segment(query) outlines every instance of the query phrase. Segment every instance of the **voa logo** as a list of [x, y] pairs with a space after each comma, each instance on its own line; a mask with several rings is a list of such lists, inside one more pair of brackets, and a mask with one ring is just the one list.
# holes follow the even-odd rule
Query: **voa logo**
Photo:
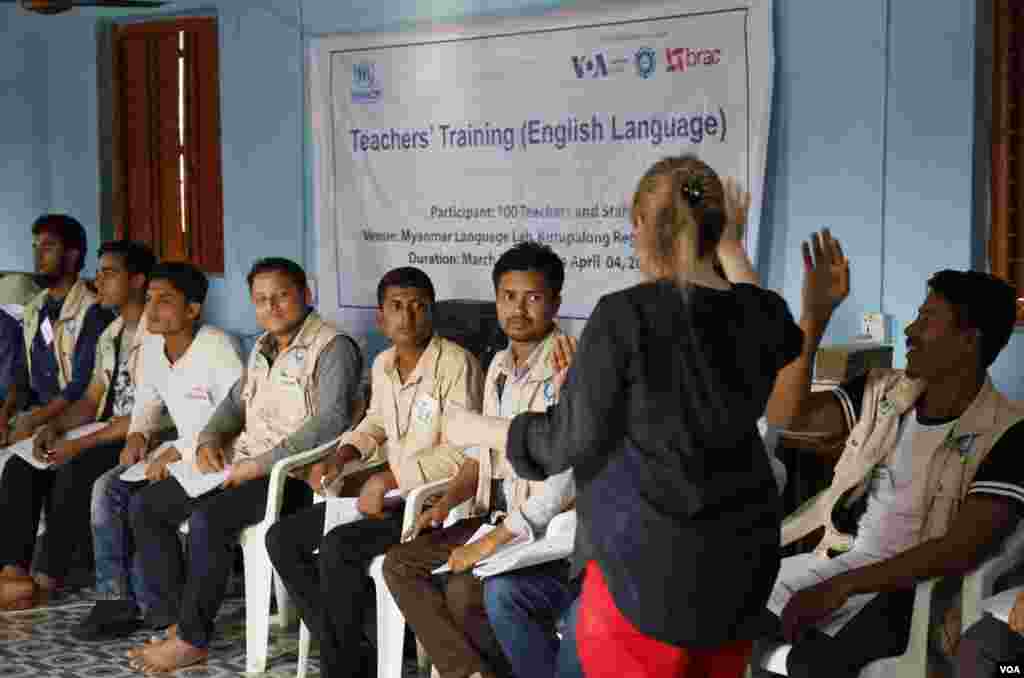
[[589, 56], [571, 56], [571, 62], [577, 79], [589, 78], [602, 78], [608, 76], [608, 67], [606, 57], [604, 53], [597, 52]]
[[1000, 665], [999, 668], [1001, 674], [1010, 675], [1021, 675], [1021, 670], [1019, 665]]

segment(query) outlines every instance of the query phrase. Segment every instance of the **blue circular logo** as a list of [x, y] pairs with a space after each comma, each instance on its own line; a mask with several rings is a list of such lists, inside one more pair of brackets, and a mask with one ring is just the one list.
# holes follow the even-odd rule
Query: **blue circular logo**
[[638, 75], [642, 78], [646, 79], [653, 75], [656, 70], [657, 65], [656, 54], [655, 50], [645, 47], [638, 50], [635, 55], [635, 62]]

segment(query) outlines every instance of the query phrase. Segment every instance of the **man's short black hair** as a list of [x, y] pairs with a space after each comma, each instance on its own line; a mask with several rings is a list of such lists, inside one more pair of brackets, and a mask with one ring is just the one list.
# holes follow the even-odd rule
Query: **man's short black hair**
[[204, 273], [191, 264], [184, 262], [164, 262], [155, 266], [150, 275], [150, 282], [157, 280], [166, 280], [174, 287], [184, 295], [187, 303], [193, 303], [204, 304], [208, 289], [208, 281]]
[[96, 254], [98, 258], [108, 254], [116, 255], [120, 257], [127, 271], [133, 274], [142, 274], [148, 278], [156, 264], [156, 259], [150, 247], [142, 243], [129, 240], [117, 240], [103, 243]]
[[294, 284], [302, 291], [306, 290], [308, 286], [307, 276], [303, 268], [298, 264], [290, 259], [279, 257], [270, 257], [256, 260], [247, 276], [247, 282], [251, 293], [254, 279], [257, 275], [273, 272], [277, 272], [291, 279]]
[[36, 236], [45, 231], [58, 237], [66, 250], [73, 249], [79, 251], [79, 257], [75, 271], [79, 272], [83, 269], [87, 250], [87, 239], [85, 229], [79, 221], [67, 214], [46, 213], [38, 217], [33, 223], [31, 229], [32, 235]]
[[420, 269], [413, 267], [400, 267], [387, 272], [379, 282], [377, 292], [378, 306], [382, 308], [384, 304], [385, 291], [390, 287], [413, 288], [427, 291], [431, 304], [435, 304], [435, 292], [432, 282], [427, 274]]
[[548, 286], [556, 296], [561, 294], [565, 277], [564, 261], [554, 251], [550, 246], [532, 241], [525, 241], [516, 245], [502, 254], [494, 266], [492, 277], [494, 286], [497, 291], [501, 276], [510, 271], [536, 271], [542, 273]]
[[976, 271], [947, 270], [936, 272], [928, 281], [928, 287], [948, 302], [953, 308], [956, 319], [960, 327], [980, 331], [980, 358], [983, 369], [987, 369], [1007, 344], [1016, 324], [1017, 295], [1012, 285], [990, 274]]

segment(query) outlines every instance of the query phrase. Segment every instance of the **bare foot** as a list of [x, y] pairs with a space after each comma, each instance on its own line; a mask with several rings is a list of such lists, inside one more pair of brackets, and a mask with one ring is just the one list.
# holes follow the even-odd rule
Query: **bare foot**
[[141, 657], [145, 651], [157, 645], [161, 645], [171, 640], [176, 639], [176, 635], [177, 625], [172, 625], [166, 629], [166, 637], [162, 638], [152, 637], [144, 644], [128, 650], [126, 654], [129, 658], [134, 658]]
[[203, 662], [208, 658], [208, 650], [196, 647], [178, 638], [172, 638], [161, 644], [152, 646], [146, 649], [141, 656], [132, 662], [132, 667], [147, 674], [169, 672]]
[[5, 565], [0, 572], [0, 578], [24, 577], [28, 576], [28, 572], [22, 568], [12, 565]]

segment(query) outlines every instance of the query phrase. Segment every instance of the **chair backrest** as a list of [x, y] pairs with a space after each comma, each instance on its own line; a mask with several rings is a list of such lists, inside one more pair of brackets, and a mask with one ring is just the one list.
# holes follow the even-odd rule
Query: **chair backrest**
[[486, 372], [491, 360], [497, 352], [507, 346], [508, 340], [498, 323], [495, 301], [461, 300], [443, 300], [436, 304], [434, 316], [434, 327], [437, 334], [458, 343], [472, 353], [480, 362], [482, 369]]

